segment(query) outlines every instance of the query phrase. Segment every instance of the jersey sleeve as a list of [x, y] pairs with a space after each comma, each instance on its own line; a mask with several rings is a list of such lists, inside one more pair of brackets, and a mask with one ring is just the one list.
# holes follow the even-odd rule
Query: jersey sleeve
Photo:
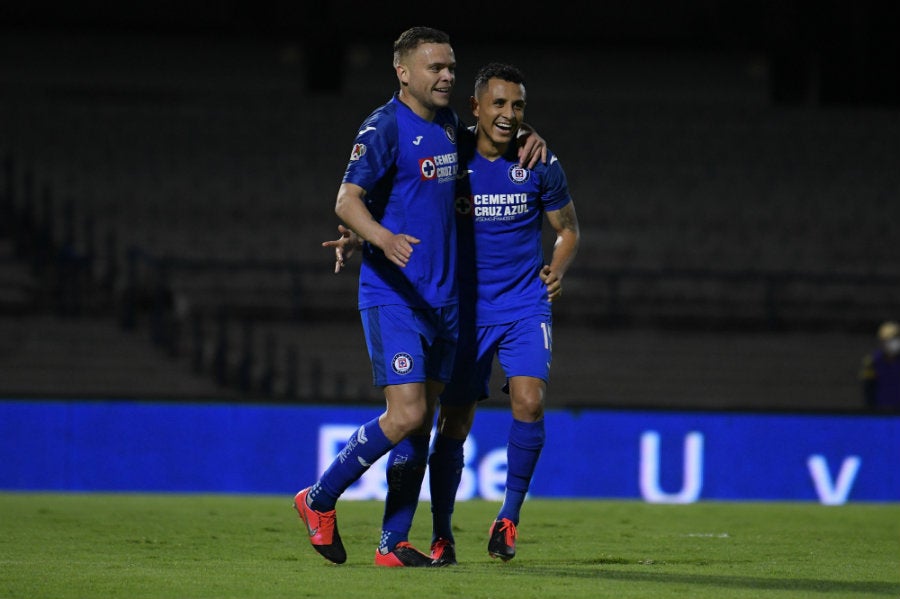
[[397, 146], [397, 120], [384, 110], [378, 110], [370, 115], [362, 124], [355, 138], [346, 170], [342, 182], [355, 184], [370, 192], [394, 165], [396, 160]]
[[568, 188], [566, 175], [556, 155], [548, 151], [548, 161], [546, 165], [539, 164], [536, 168], [541, 168], [541, 198], [545, 211], [553, 211], [561, 209], [572, 201]]

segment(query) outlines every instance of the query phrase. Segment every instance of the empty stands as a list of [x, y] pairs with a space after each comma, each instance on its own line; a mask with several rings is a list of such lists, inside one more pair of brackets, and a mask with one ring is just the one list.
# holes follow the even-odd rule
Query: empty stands
[[[892, 242], [900, 215], [900, 114], [887, 110], [773, 106], [767, 96], [765, 62], [754, 56], [657, 55], [473, 46], [456, 48], [461, 64], [456, 102], [463, 116], [474, 66], [495, 57], [520, 63], [530, 81], [528, 119], [547, 139], [566, 169], [585, 238], [557, 311], [554, 400], [564, 404], [670, 403], [733, 406], [796, 405], [838, 408], [858, 405], [854, 377], [857, 357], [877, 322], [900, 311], [900, 255]], [[342, 93], [309, 93], [302, 86], [303, 61], [315, 60], [287, 42], [219, 42], [169, 38], [10, 35], [0, 77], [0, 151], [8, 160], [2, 187], [10, 222], [4, 223], [5, 267], [4, 319], [45, 318], [54, 305], [42, 278], [14, 248], [28, 229], [83, 258], [80, 309], [138, 331], [183, 372], [200, 373], [248, 396], [310, 400], [377, 399], [368, 385], [368, 365], [355, 312], [356, 272], [333, 275], [331, 254], [320, 243], [335, 236], [334, 197], [358, 123], [395, 88], [385, 46], [352, 45]], [[766, 349], [798, 331], [791, 373]], [[165, 385], [134, 378], [135, 394], [166, 395]], [[655, 334], [662, 351], [649, 371], [643, 357]], [[173, 383], [171, 395], [216, 392]], [[722, 346], [755, 348], [750, 355], [722, 353]], [[95, 393], [120, 392], [120, 386], [97, 385]], [[34, 391], [63, 392], [36, 380]], [[0, 393], [25, 392], [24, 384], [8, 385]], [[815, 376], [826, 362], [832, 378]]]

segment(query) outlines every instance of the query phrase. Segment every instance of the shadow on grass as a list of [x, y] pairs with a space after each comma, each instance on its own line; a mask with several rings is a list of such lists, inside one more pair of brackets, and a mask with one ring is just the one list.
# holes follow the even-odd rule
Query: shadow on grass
[[[529, 574], [537, 574], [549, 577], [580, 577], [584, 578], [597, 577], [603, 579], [622, 581], [709, 586], [716, 586], [726, 588], [794, 591], [835, 592], [854, 594], [884, 595], [892, 597], [900, 597], [900, 583], [885, 581], [842, 581], [795, 578], [770, 578], [746, 576], [735, 576], [711, 574], [684, 574], [669, 572], [639, 572], [632, 570], [627, 571], [604, 568], [603, 565], [620, 565], [620, 559], [586, 561], [572, 567], [530, 564], [528, 568]], [[596, 568], [586, 569], [582, 566], [601, 566]]]

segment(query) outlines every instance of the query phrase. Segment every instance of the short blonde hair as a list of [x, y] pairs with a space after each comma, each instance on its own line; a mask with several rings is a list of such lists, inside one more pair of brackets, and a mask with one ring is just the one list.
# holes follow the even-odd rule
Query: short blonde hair
[[450, 44], [450, 38], [448, 34], [440, 30], [429, 27], [420, 26], [412, 27], [401, 33], [393, 45], [393, 66], [396, 68], [407, 54], [415, 49], [421, 44], [429, 43], [444, 44]]

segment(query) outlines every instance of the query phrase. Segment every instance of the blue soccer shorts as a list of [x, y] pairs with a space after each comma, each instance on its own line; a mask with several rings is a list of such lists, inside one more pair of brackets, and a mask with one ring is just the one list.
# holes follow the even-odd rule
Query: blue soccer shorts
[[506, 324], [468, 327], [464, 322], [461, 326], [452, 378], [440, 397], [443, 405], [464, 406], [487, 398], [495, 354], [507, 378], [515, 376], [530, 376], [549, 382], [550, 366], [552, 354], [552, 321], [550, 315], [537, 315]]
[[373, 382], [375, 386], [395, 385], [433, 380], [445, 383], [449, 381], [452, 370], [458, 335], [459, 318], [457, 305], [431, 309], [419, 309], [401, 305], [387, 305], [363, 309], [360, 313], [373, 372]]

